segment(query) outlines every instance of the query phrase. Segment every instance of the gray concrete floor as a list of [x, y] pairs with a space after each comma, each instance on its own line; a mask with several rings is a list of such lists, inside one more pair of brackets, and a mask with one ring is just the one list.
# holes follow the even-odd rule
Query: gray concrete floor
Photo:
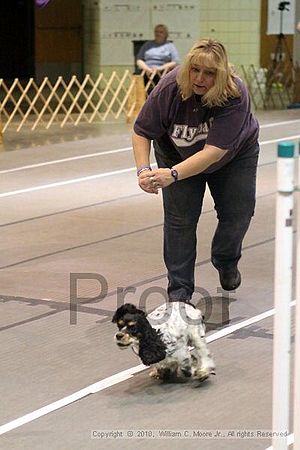
[[[123, 171], [134, 167], [131, 151], [130, 125], [109, 123], [37, 132], [10, 133], [5, 136], [0, 155], [0, 200], [1, 212], [0, 297], [1, 311], [0, 426], [59, 400], [89, 385], [141, 364], [131, 351], [121, 352], [113, 343], [114, 326], [109, 320], [122, 296], [120, 288], [132, 287], [125, 300], [137, 302], [148, 292], [147, 311], [164, 301], [161, 293], [166, 287], [166, 273], [162, 258], [162, 215], [161, 196], [147, 195], [138, 189], [134, 170]], [[163, 384], [149, 379], [147, 370], [139, 372], [131, 378], [50, 413], [0, 436], [0, 449], [44, 449], [153, 448], [153, 439], [117, 440], [90, 439], [91, 430], [270, 430], [272, 409], [272, 316], [234, 332], [209, 344], [217, 363], [217, 376], [199, 386], [192, 382]], [[220, 290], [217, 274], [209, 262], [210, 244], [216, 222], [211, 198], [207, 193], [198, 231], [198, 254], [196, 270], [196, 285], [202, 291], [193, 298], [206, 315], [209, 337], [219, 329], [235, 324], [273, 308], [273, 285], [276, 179], [276, 142], [270, 142], [296, 135], [295, 142], [300, 140], [300, 110], [258, 112], [262, 127], [256, 213], [244, 243], [243, 257], [240, 264], [243, 277], [242, 287], [227, 297]], [[271, 445], [270, 439], [170, 439], [155, 439], [156, 448], [248, 450], [264, 449]], [[76, 315], [70, 313], [70, 274], [87, 274], [78, 282], [77, 296], [83, 298]], [[90, 178], [105, 173], [111, 174], [103, 177]], [[287, 122], [276, 126], [268, 126], [279, 122]], [[102, 299], [93, 301], [100, 293]]]

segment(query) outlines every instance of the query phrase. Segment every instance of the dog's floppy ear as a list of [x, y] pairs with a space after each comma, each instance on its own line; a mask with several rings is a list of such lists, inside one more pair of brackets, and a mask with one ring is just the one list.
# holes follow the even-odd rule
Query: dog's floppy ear
[[136, 307], [136, 306], [130, 303], [126, 303], [117, 309], [112, 319], [112, 322], [115, 323], [119, 320], [126, 314], [139, 314], [145, 317], [146, 317], [146, 314], [141, 310], [137, 308]]
[[144, 365], [149, 366], [153, 364], [157, 363], [162, 360], [166, 357], [166, 353], [165, 346], [161, 341], [157, 342], [152, 342], [152, 346], [148, 346], [148, 343], [142, 343], [139, 348], [139, 356], [142, 361]]
[[139, 341], [139, 356], [143, 363], [147, 366], [154, 364], [162, 360], [166, 357], [166, 346], [162, 340], [161, 341], [160, 333], [153, 329], [147, 319], [139, 318], [138, 321], [138, 325], [141, 332], [141, 337]]

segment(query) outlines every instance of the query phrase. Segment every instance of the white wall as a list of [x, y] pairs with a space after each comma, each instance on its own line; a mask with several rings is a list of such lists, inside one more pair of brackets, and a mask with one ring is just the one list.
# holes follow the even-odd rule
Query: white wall
[[84, 72], [95, 75], [101, 71], [109, 71], [116, 69], [133, 68], [134, 60], [132, 39], [153, 39], [153, 26], [158, 23], [164, 23], [169, 27], [171, 39], [177, 47], [181, 58], [198, 38], [210, 36], [221, 40], [227, 48], [231, 62], [237, 65], [242, 64], [248, 65], [252, 64], [259, 66], [260, 36], [260, 0], [183, 0], [176, 2], [164, 0], [82, 0], [84, 11]]

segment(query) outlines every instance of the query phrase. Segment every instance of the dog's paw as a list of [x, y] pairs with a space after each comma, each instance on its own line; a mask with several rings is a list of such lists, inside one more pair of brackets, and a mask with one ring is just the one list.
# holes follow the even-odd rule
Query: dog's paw
[[193, 378], [200, 381], [201, 382], [205, 381], [210, 375], [212, 373], [209, 368], [202, 367], [194, 370], [193, 374]]
[[165, 380], [169, 380], [171, 378], [176, 377], [176, 371], [175, 371], [168, 367], [164, 367], [160, 368], [156, 368], [152, 370], [151, 371], [149, 375], [151, 377], [155, 379]]
[[149, 376], [152, 378], [156, 379], [160, 379], [159, 373], [157, 369], [155, 368], [154, 368], [150, 371]]

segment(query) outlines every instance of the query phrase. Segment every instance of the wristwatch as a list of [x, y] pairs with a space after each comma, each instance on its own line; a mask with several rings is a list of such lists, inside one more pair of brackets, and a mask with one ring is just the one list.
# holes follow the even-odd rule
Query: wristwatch
[[172, 168], [171, 169], [171, 174], [174, 179], [175, 182], [177, 182], [178, 178], [178, 173], [176, 169]]

